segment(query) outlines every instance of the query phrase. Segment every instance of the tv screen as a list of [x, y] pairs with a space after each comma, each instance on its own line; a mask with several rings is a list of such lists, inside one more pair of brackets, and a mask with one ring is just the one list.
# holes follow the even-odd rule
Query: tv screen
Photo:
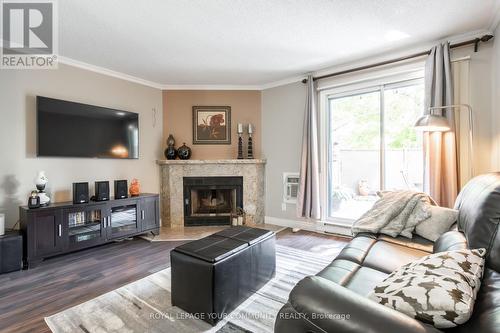
[[103, 158], [137, 159], [139, 155], [138, 113], [124, 111], [38, 96], [37, 97], [37, 155], [49, 157], [80, 157]]

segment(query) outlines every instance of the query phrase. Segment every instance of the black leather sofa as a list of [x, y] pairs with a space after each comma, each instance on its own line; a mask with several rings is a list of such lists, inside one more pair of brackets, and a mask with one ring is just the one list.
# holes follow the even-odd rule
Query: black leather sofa
[[275, 324], [275, 332], [281, 333], [308, 332], [361, 332], [365, 333], [376, 332], [386, 333], [441, 332], [440, 330], [375, 302], [366, 297], [375, 285], [400, 266], [430, 253], [463, 248], [487, 248], [486, 266], [481, 287], [476, 300], [472, 317], [469, 321], [445, 332], [460, 332], [489, 333], [500, 332], [500, 173], [491, 173], [474, 178], [463, 188], [456, 201], [455, 208], [460, 210], [456, 229], [443, 234], [434, 244], [422, 238], [414, 236], [414, 239], [396, 238], [381, 235], [361, 234], [356, 237], [346, 246], [332, 263], [316, 275], [301, 280], [290, 293], [288, 303], [279, 311]]

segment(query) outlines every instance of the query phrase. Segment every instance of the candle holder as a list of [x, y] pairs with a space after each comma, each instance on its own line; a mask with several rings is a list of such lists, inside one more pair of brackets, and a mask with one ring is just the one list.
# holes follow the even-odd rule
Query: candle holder
[[238, 155], [237, 159], [243, 159], [243, 144], [242, 133], [238, 133]]
[[247, 151], [248, 149], [247, 157], [248, 159], [252, 159], [254, 158], [253, 153], [253, 142], [252, 135], [250, 132], [248, 140], [248, 146]]

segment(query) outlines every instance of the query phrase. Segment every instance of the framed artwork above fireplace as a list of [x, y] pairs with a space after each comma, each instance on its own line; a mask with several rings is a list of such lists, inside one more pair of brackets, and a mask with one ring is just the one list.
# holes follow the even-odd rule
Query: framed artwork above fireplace
[[231, 144], [231, 106], [193, 106], [193, 144]]

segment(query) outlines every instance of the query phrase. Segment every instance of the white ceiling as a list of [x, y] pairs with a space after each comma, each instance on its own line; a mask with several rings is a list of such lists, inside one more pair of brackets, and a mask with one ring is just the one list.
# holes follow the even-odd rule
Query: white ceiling
[[59, 52], [61, 56], [163, 85], [261, 85], [359, 59], [447, 37], [477, 30], [490, 28], [496, 18], [499, 1], [494, 0], [248, 0], [65, 0], [59, 2]]

